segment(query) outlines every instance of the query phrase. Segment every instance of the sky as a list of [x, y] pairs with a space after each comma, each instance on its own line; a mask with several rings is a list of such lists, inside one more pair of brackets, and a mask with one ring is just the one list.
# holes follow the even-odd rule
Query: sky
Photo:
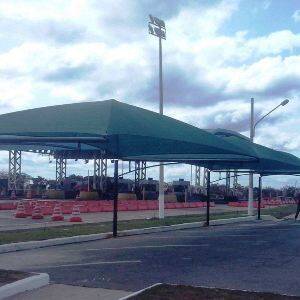
[[[249, 136], [250, 97], [255, 97], [255, 118], [262, 116], [286, 98], [290, 99], [290, 103], [276, 111], [257, 127], [255, 142], [300, 156], [300, 103], [299, 99], [300, 91], [300, 0], [187, 0], [183, 1], [169, 0], [30, 0], [0, 0], [0, 113], [4, 113], [36, 107], [84, 101], [98, 101], [112, 98], [158, 112], [158, 39], [148, 34], [147, 21], [150, 13], [166, 22], [167, 38], [163, 43], [164, 109], [165, 114], [202, 128], [229, 128]], [[23, 171], [32, 175], [55, 177], [55, 165], [48, 162], [48, 158], [30, 154], [23, 154]], [[189, 166], [166, 167], [166, 179], [190, 178]], [[92, 170], [92, 163], [69, 162], [68, 173], [87, 174], [88, 169]], [[267, 179], [267, 184], [278, 186], [288, 183], [295, 184], [295, 177], [277, 177]], [[7, 152], [0, 155], [0, 169], [8, 169]], [[157, 177], [158, 170], [151, 169], [148, 176]]]

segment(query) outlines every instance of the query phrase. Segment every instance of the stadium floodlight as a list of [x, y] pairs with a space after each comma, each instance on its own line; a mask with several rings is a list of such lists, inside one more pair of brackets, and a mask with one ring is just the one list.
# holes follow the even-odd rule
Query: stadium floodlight
[[[162, 116], [163, 114], [163, 87], [162, 64], [162, 39], [166, 40], [166, 31], [165, 22], [162, 20], [158, 18], [151, 15], [149, 15], [150, 22], [149, 20], [148, 24], [149, 34], [153, 35], [159, 38], [159, 101], [159, 112]], [[159, 218], [162, 219], [164, 218], [164, 167], [162, 163], [160, 163], [159, 170], [159, 199], [158, 197], [159, 203]]]
[[165, 22], [162, 20], [158, 18], [151, 15], [149, 15], [150, 21], [150, 22], [156, 26], [163, 28], [165, 28]]
[[149, 15], [150, 20], [148, 24], [149, 34], [151, 34], [160, 38], [165, 39], [166, 39], [166, 30], [164, 21], [159, 19], [158, 18], [151, 15]]

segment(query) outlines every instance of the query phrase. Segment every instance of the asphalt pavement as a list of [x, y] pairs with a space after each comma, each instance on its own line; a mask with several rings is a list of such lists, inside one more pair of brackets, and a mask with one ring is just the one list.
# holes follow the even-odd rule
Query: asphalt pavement
[[52, 283], [127, 291], [135, 291], [159, 282], [249, 290], [277, 292], [290, 295], [300, 295], [300, 222], [286, 221], [274, 223], [265, 221], [185, 230], [119, 238], [30, 250], [4, 254], [0, 254], [0, 268], [4, 268], [49, 273]]

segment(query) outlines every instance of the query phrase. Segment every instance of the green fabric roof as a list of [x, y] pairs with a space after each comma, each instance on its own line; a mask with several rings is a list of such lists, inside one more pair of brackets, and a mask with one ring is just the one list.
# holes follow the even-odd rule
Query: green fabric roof
[[[209, 132], [221, 137], [228, 142], [242, 149], [247, 149], [251, 148], [255, 152], [255, 156], [259, 158], [259, 161], [249, 163], [248, 161], [234, 163], [234, 162], [230, 164], [230, 165], [231, 169], [235, 164], [237, 169], [243, 169], [252, 170], [263, 175], [270, 174], [268, 175], [277, 174], [300, 174], [300, 159], [294, 155], [281, 151], [277, 151], [261, 145], [251, 142], [250, 139], [236, 132], [223, 129], [219, 129], [215, 130], [210, 130]], [[207, 164], [207, 166], [213, 169], [226, 169], [229, 165], [229, 164], [216, 162], [216, 163]]]
[[[234, 146], [223, 139], [205, 131], [185, 123], [157, 113], [113, 100], [78, 103], [32, 109], [6, 114], [0, 116], [0, 149], [8, 150], [6, 148], [28, 151], [30, 148], [55, 151], [70, 158], [79, 156], [88, 157], [103, 150], [108, 158], [133, 159], [139, 158], [145, 160], [162, 160], [166, 158], [177, 161], [204, 160], [224, 160], [225, 156], [227, 161], [236, 160], [255, 160], [255, 153], [250, 149]], [[39, 138], [46, 138], [40, 142]], [[72, 141], [66, 140], [73, 137]]]

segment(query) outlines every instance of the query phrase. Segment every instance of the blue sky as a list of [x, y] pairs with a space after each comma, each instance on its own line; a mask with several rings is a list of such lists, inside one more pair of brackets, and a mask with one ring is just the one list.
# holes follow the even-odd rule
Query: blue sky
[[249, 36], [252, 37], [267, 35], [273, 32], [284, 30], [290, 30], [293, 32], [299, 32], [299, 26], [292, 17], [295, 12], [300, 9], [299, 0], [286, 0], [288, 1], [280, 0], [242, 0], [239, 5], [239, 9], [233, 14], [231, 19], [224, 27], [222, 31], [225, 34], [233, 34], [237, 31], [244, 30], [248, 31]]
[[[265, 145], [300, 155], [299, 83], [300, 79], [300, 4], [298, 0], [221, 0], [205, 1], [110, 0], [0, 0], [0, 113], [35, 107], [91, 100], [103, 100], [111, 98], [153, 110], [158, 111], [157, 74], [157, 40], [148, 34], [147, 25], [149, 12], [164, 19], [167, 27], [167, 40], [163, 42], [165, 109], [166, 114], [202, 128], [229, 128], [248, 135], [250, 98], [255, 97], [256, 117], [263, 115], [287, 97], [291, 100], [289, 104], [277, 111], [260, 125], [257, 131], [256, 141]], [[33, 175], [39, 174], [54, 178], [54, 168], [45, 158], [24, 154], [23, 171]], [[166, 168], [167, 179], [189, 178], [189, 168], [184, 166]], [[69, 173], [86, 174], [91, 165], [70, 162]], [[295, 178], [276, 177], [268, 180], [268, 184], [282, 185], [288, 182], [295, 183]], [[7, 153], [2, 153], [0, 161], [0, 168], [7, 169]], [[152, 170], [149, 176], [156, 177], [158, 170]]]

